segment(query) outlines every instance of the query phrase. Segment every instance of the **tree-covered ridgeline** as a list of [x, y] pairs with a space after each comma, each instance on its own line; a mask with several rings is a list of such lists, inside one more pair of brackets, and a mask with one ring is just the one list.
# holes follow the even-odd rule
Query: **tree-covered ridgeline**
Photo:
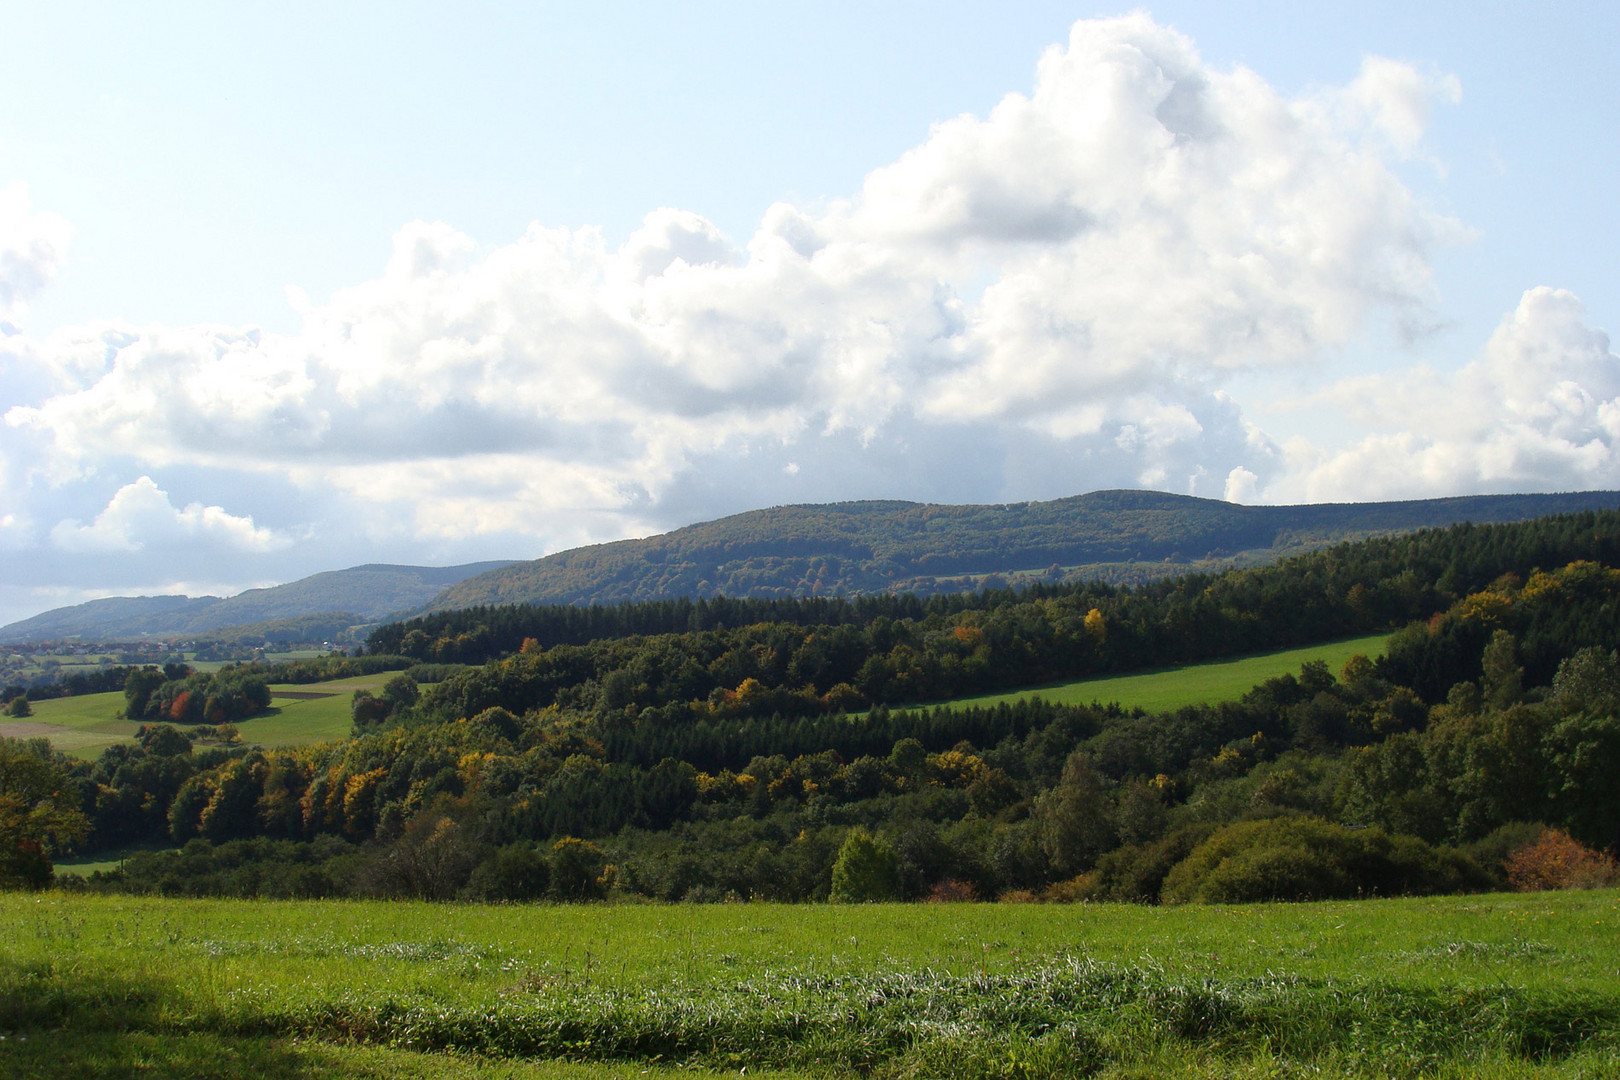
[[1158, 579], [1204, 560], [1226, 563], [1234, 555], [1264, 560], [1352, 538], [1448, 526], [1461, 521], [1505, 522], [1592, 509], [1613, 509], [1620, 501], [1615, 492], [1480, 496], [1380, 503], [1249, 506], [1162, 492], [1113, 490], [1048, 501], [993, 505], [935, 505], [888, 501], [778, 506], [681, 528], [662, 535], [579, 548], [467, 578], [433, 600], [427, 610], [444, 611], [510, 603], [600, 605], [688, 597], [770, 598], [976, 592], [1015, 581], [1056, 583], [1100, 577], [1122, 583]]
[[[1083, 612], [1066, 597], [1015, 595], [946, 616], [815, 627], [779, 623], [528, 649], [417, 692], [408, 672], [356, 701], [357, 738], [299, 750], [194, 749], [182, 730], [161, 724], [91, 764], [62, 761], [97, 848], [144, 840], [184, 842], [183, 852], [137, 856], [97, 887], [255, 895], [361, 894], [491, 898], [575, 898], [625, 892], [663, 899], [815, 899], [838, 895], [864, 898], [878, 881], [901, 897], [1030, 896], [1174, 901], [1453, 891], [1511, 879], [1522, 852], [1566, 847], [1542, 867], [1581, 865], [1591, 881], [1614, 869], [1603, 850], [1620, 848], [1620, 802], [1608, 781], [1620, 764], [1620, 572], [1606, 566], [1616, 515], [1581, 515], [1511, 527], [1464, 528], [1345, 546], [1261, 571], [1140, 590], [1087, 593]], [[1300, 628], [1384, 606], [1419, 616], [1376, 663], [1357, 657], [1335, 674], [1319, 663], [1261, 684], [1240, 701], [1156, 714], [1028, 701], [994, 708], [871, 708], [860, 716], [843, 711], [838, 694], [863, 696], [860, 671], [905, 649], [925, 656], [930, 640], [979, 650], [990, 670], [1035, 654], [1042, 628], [1078, 614], [1075, 641], [1099, 656], [1120, 637], [1176, 642], [1203, 625], [1224, 626], [1240, 595]], [[838, 635], [868, 646], [853, 682], [821, 691], [805, 648]]]

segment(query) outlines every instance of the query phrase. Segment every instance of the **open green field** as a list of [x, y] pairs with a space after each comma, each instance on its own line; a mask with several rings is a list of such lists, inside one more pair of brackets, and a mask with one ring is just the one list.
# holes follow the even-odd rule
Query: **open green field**
[[47, 737], [55, 748], [79, 757], [96, 758], [107, 746], [132, 739], [139, 725], [119, 718], [117, 714], [125, 707], [125, 697], [121, 691], [37, 701], [32, 703], [33, 715], [23, 720], [0, 722], [0, 736], [19, 738]]
[[55, 1077], [112, 1075], [535, 1076], [661, 1075], [676, 1064], [701, 1074], [925, 1077], [1612, 1077], [1620, 1075], [1620, 891], [1227, 907], [952, 905], [471, 906], [373, 902], [253, 902], [9, 893], [0, 906], [0, 1075]]
[[320, 693], [330, 695], [318, 698], [298, 699], [285, 697], [272, 688], [272, 705], [268, 711], [238, 722], [236, 727], [244, 741], [265, 746], [296, 746], [348, 737], [352, 727], [351, 710], [352, 690], [336, 691], [328, 689], [326, 684], [313, 684], [296, 688], [299, 693]]
[[297, 746], [349, 737], [352, 727], [351, 703], [354, 691], [361, 689], [376, 691], [398, 672], [384, 672], [310, 684], [271, 684], [272, 706], [267, 712], [240, 722], [236, 725], [244, 741], [266, 746]]
[[1267, 679], [1287, 673], [1297, 673], [1304, 662], [1322, 660], [1336, 676], [1346, 661], [1359, 652], [1371, 658], [1381, 655], [1391, 634], [1379, 634], [1313, 646], [1252, 654], [1246, 656], [1154, 670], [1126, 676], [1082, 680], [955, 700], [943, 704], [963, 706], [993, 706], [1035, 696], [1058, 704], [1076, 705], [1117, 702], [1125, 708], [1141, 708], [1150, 712], [1166, 711], [1194, 704], [1237, 700], [1246, 692]]
[[[281, 684], [272, 685], [272, 707], [264, 713], [236, 723], [243, 741], [269, 747], [302, 745], [348, 737], [352, 726], [350, 706], [355, 689], [378, 689], [394, 672], [303, 685]], [[34, 702], [34, 715], [23, 721], [0, 722], [0, 737], [47, 737], [56, 748], [80, 757], [95, 758], [110, 744], [132, 740], [140, 724], [116, 718], [126, 703], [121, 691]]]

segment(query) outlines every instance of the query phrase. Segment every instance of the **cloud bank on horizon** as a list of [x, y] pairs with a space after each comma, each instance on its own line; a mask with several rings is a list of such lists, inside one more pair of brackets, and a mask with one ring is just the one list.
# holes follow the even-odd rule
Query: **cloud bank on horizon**
[[1456, 80], [1370, 57], [1352, 83], [1285, 97], [1249, 69], [1214, 70], [1187, 37], [1141, 16], [1081, 22], [1040, 60], [1031, 94], [1008, 94], [988, 115], [951, 118], [844, 199], [772, 206], [750, 238], [731, 238], [693, 212], [657, 208], [624, 244], [610, 250], [597, 230], [532, 227], [518, 240], [487, 250], [446, 223], [411, 222], [399, 230], [384, 273], [316, 304], [289, 290], [304, 325], [295, 335], [224, 326], [83, 325], [36, 337], [22, 329], [28, 304], [62, 264], [70, 229], [16, 186], [0, 190], [0, 354], [7, 380], [0, 437], [0, 541], [15, 605], [47, 588], [118, 590], [171, 581], [259, 583], [304, 551], [303, 572], [372, 560], [375, 552], [430, 552], [437, 561], [534, 554], [774, 504], [874, 497], [975, 503], [1048, 498], [1108, 487], [1147, 487], [1242, 501], [1291, 502], [1620, 487], [1620, 362], [1575, 295], [1535, 283], [1460, 371], [1414, 366], [1315, 385], [1308, 404], [1343, 416], [1350, 434], [1336, 442], [1272, 438], [1233, 388], [1284, 374], [1308, 380], [1323, 358], [1384, 332], [1419, 343], [1435, 326], [1434, 253], [1469, 240], [1469, 226], [1426, 207], [1400, 179], [1399, 166], [1420, 159], [1431, 111], [1459, 97]]

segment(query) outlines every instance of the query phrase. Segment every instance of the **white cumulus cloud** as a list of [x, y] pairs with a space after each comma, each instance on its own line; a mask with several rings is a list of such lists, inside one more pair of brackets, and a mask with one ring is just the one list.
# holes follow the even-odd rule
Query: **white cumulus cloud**
[[150, 546], [218, 545], [243, 552], [262, 552], [287, 545], [290, 541], [268, 529], [256, 527], [251, 516], [234, 516], [218, 506], [207, 506], [194, 502], [180, 509], [173, 506], [167, 493], [148, 477], [144, 476], [120, 488], [88, 526], [71, 519], [60, 521], [51, 531], [51, 542], [60, 550], [72, 553], [124, 553], [140, 551]]

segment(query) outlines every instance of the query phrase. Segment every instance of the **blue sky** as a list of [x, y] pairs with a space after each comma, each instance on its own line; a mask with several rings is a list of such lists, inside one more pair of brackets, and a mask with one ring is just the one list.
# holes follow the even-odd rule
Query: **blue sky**
[[1159, 4], [1141, 12], [1065, 4], [758, 5], [4, 5], [0, 86], [0, 622], [98, 594], [228, 591], [364, 561], [450, 562], [537, 554], [773, 503], [882, 496], [949, 501], [1007, 501], [1138, 485], [1260, 502], [1619, 487], [1620, 387], [1606, 330], [1616, 325], [1616, 11], [1611, 5]]

